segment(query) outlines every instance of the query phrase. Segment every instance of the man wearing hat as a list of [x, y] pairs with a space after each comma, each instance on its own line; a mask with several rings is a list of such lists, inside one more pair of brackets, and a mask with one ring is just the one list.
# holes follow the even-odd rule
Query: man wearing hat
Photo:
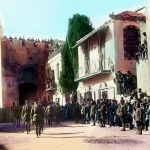
[[54, 116], [54, 110], [52, 104], [52, 102], [49, 102], [47, 107], [46, 108], [46, 112], [45, 113], [48, 120], [48, 125], [51, 126], [52, 124], [52, 123]]
[[119, 110], [119, 114], [122, 126], [122, 127], [121, 131], [125, 131], [125, 122], [126, 118], [127, 110], [125, 102], [126, 101], [122, 98], [124, 97], [121, 97]]
[[105, 127], [106, 119], [106, 105], [104, 100], [102, 100], [100, 109], [99, 109], [101, 120], [101, 127]]
[[36, 132], [37, 138], [41, 135], [42, 125], [43, 125], [44, 111], [42, 106], [38, 100], [36, 100], [33, 107], [32, 106], [31, 112], [31, 116], [32, 120], [34, 123], [36, 128]]
[[142, 111], [140, 107], [140, 103], [138, 102], [137, 101], [136, 106], [135, 117], [137, 129], [137, 134], [142, 134]]
[[27, 99], [25, 102], [25, 105], [23, 106], [21, 116], [24, 121], [26, 127], [27, 135], [30, 131], [30, 114], [31, 108]]

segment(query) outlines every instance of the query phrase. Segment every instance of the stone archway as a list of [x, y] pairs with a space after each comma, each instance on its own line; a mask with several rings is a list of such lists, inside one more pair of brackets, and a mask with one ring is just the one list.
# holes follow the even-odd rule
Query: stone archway
[[18, 71], [19, 74], [18, 75], [19, 87], [18, 85], [19, 97], [19, 104], [22, 105], [24, 104], [26, 98], [27, 99], [32, 98], [36, 96], [37, 95], [38, 87], [37, 81], [38, 79], [38, 71], [35, 65], [30, 64], [26, 64], [26, 65], [20, 67]]
[[33, 97], [36, 96], [37, 92], [37, 85], [33, 83], [25, 82], [27, 83], [20, 84], [19, 86], [19, 90], [18, 88], [19, 92], [19, 104], [22, 105], [24, 104], [25, 100], [29, 98], [29, 97]]

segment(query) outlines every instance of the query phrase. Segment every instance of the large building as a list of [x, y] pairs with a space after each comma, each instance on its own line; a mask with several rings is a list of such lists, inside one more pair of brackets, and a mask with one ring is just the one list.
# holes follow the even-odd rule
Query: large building
[[59, 101], [61, 105], [63, 105], [67, 102], [65, 102], [65, 97], [62, 95], [60, 85], [59, 87], [59, 83], [60, 73], [62, 69], [61, 66], [61, 50], [64, 43], [63, 41], [59, 41], [59, 45], [58, 46], [60, 45], [62, 47], [58, 49], [56, 48], [50, 53], [47, 65], [47, 76], [49, 76], [48, 78], [46, 92], [48, 96], [49, 94], [49, 96], [52, 102], [53, 101]]
[[54, 47], [52, 39], [47, 40], [43, 40], [41, 41], [37, 39], [36, 40], [32, 39], [16, 38], [8, 37], [10, 38], [4, 37], [3, 37], [1, 42], [2, 62], [2, 91], [3, 89], [2, 107], [10, 107], [14, 103], [24, 104], [25, 99], [34, 100], [35, 98], [39, 98], [44, 104], [48, 102], [48, 97], [46, 97], [45, 88], [46, 90], [46, 72], [45, 70], [50, 50]]
[[[137, 59], [137, 54], [139, 50], [138, 46], [142, 44], [143, 32], [146, 32], [146, 27], [145, 7], [142, 8], [135, 11], [127, 11], [117, 14], [111, 14], [110, 19], [97, 29], [94, 30], [82, 38], [78, 41], [76, 43], [75, 47], [78, 46], [78, 55], [79, 65], [78, 76], [76, 77], [76, 81], [79, 81], [78, 94], [78, 98], [81, 102], [85, 98], [91, 98], [95, 99], [108, 98], [113, 99], [120, 98], [121, 93], [124, 95], [126, 90], [126, 95], [128, 95], [127, 90], [128, 90], [125, 85], [126, 84], [125, 80], [119, 80], [118, 74], [124, 77], [132, 76], [132, 82], [136, 82], [135, 80], [137, 75], [136, 69]], [[132, 90], [136, 88], [136, 83], [134, 83], [134, 87], [132, 87]], [[120, 91], [123, 89], [124, 87], [124, 91]]]

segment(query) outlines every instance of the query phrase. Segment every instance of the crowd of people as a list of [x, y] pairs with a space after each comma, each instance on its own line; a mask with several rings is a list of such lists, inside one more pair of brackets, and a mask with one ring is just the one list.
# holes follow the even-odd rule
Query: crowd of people
[[123, 97], [121, 97], [121, 99], [119, 102], [115, 100], [107, 99], [101, 99], [96, 101], [98, 102], [92, 101], [90, 105], [89, 101], [85, 100], [86, 101], [82, 104], [81, 111], [82, 119], [82, 123], [89, 123], [89, 122], [91, 118], [93, 120], [93, 124], [95, 127], [96, 121], [101, 127], [105, 127], [107, 125], [106, 124], [110, 126], [122, 126], [122, 129], [120, 130], [125, 131], [128, 127], [130, 130], [135, 129], [137, 130], [137, 134], [142, 134], [142, 130], [148, 131], [150, 118], [150, 100], [147, 96], [146, 98], [146, 93], [142, 92], [142, 90], [138, 88], [138, 92], [133, 92], [129, 100], [127, 100]]
[[35, 126], [36, 132], [38, 138], [43, 130], [44, 124], [51, 126], [55, 124], [53, 123], [59, 124], [60, 121], [71, 120], [77, 123], [88, 124], [92, 124], [93, 126], [98, 125], [101, 127], [105, 127], [106, 125], [111, 126], [117, 127], [116, 126], [122, 127], [121, 131], [125, 131], [127, 127], [131, 130], [135, 129], [137, 132], [137, 134], [142, 134], [142, 130], [148, 131], [149, 127], [150, 115], [150, 100], [142, 90], [138, 88], [138, 92], [133, 92], [129, 100], [127, 100], [122, 96], [120, 101], [108, 99], [99, 99], [95, 101], [89, 98], [84, 100], [84, 101], [81, 105], [76, 101], [70, 104], [70, 102], [64, 106], [60, 106], [59, 101], [55, 102], [48, 102], [47, 106], [43, 106], [37, 98], [34, 103], [30, 104], [28, 100], [27, 100], [22, 108], [18, 104], [18, 106], [13, 105], [11, 109], [12, 111], [13, 124], [20, 127], [20, 123], [21, 117], [24, 122], [28, 134], [30, 131], [30, 127], [32, 124]]

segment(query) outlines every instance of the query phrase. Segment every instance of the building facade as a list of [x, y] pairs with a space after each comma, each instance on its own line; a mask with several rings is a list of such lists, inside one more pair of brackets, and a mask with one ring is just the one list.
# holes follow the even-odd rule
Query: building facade
[[47, 86], [46, 91], [47, 95], [49, 95], [51, 101], [55, 101], [53, 102], [59, 101], [61, 105], [65, 105], [65, 97], [62, 95], [60, 85], [59, 87], [59, 83], [60, 73], [62, 69], [61, 66], [61, 50], [64, 43], [63, 41], [59, 41], [59, 45], [61, 45], [61, 48], [59, 49], [56, 48], [55, 50], [51, 52], [49, 57], [46, 70], [47, 70], [47, 76], [49, 80], [47, 80]]
[[[78, 41], [75, 46], [79, 47], [78, 48], [78, 54], [79, 66], [78, 75], [75, 81], [79, 81], [78, 94], [78, 98], [81, 103], [84, 98], [91, 98], [96, 100], [103, 98], [118, 99], [122, 94], [127, 96], [132, 90], [136, 89], [136, 67], [137, 59], [138, 47], [141, 43], [141, 35], [144, 30], [146, 22], [146, 18], [144, 14], [140, 12], [142, 9], [133, 12], [127, 11], [115, 15], [113, 14], [110, 15], [110, 20], [106, 22], [101, 26], [97, 29], [94, 30], [84, 37]], [[130, 88], [126, 81], [132, 75], [132, 81], [134, 84], [134, 86]]]
[[137, 73], [138, 88], [141, 88], [143, 92], [146, 92], [149, 96], [150, 94], [150, 87], [149, 89], [150, 81], [150, 39], [149, 41], [150, 35], [150, 18], [149, 20], [150, 16], [150, 4], [147, 4], [146, 8], [142, 10], [141, 10], [144, 15], [145, 13], [146, 19], [146, 24], [143, 24], [141, 27], [141, 33], [147, 33], [144, 35], [145, 34], [141, 34], [141, 44], [144, 45], [145, 49], [141, 55], [139, 60], [137, 64], [136, 63]]
[[28, 101], [34, 101], [36, 97], [37, 98], [43, 102], [43, 105], [47, 103], [48, 99], [45, 92], [46, 86], [46, 72], [45, 70], [50, 50], [52, 50], [54, 46], [53, 41], [52, 39], [47, 40], [43, 40], [41, 41], [37, 39], [36, 40], [32, 39], [17, 38], [7, 37], [3, 37], [1, 42], [2, 62], [2, 75], [3, 105], [2, 107], [10, 107], [14, 103], [18, 104], [23, 105], [26, 99], [30, 100]]

